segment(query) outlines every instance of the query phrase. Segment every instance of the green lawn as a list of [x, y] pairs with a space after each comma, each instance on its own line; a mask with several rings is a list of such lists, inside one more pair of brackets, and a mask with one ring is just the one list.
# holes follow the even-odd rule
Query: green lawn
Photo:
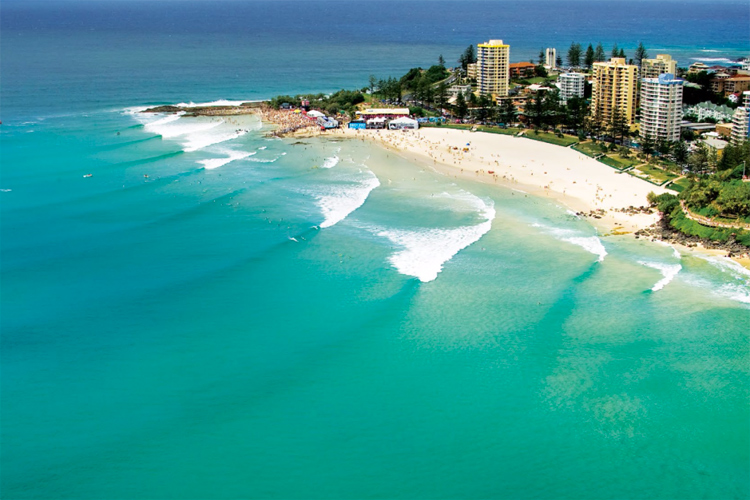
[[588, 156], [593, 157], [600, 155], [602, 152], [599, 143], [595, 143], [591, 141], [586, 141], [588, 142], [578, 143], [572, 148]]
[[669, 185], [669, 189], [671, 189], [678, 192], [681, 192], [688, 187], [690, 183], [689, 179], [685, 178], [683, 178], [676, 181]]
[[556, 135], [552, 133], [544, 132], [535, 133], [535, 132], [529, 130], [523, 135], [528, 138], [561, 146], [568, 146], [577, 142], [578, 142], [578, 138], [574, 136], [565, 135], [561, 138]]
[[655, 163], [659, 166], [666, 169], [676, 173], [681, 172], [682, 168], [674, 162], [664, 159], [660, 158], [655, 160]]
[[[507, 135], [517, 135], [522, 129], [514, 128], [505, 128], [490, 126], [479, 126], [472, 124], [461, 124], [447, 123], [438, 126], [440, 127], [463, 130], [470, 130], [475, 127], [477, 127], [477, 131], [482, 132], [493, 133]], [[420, 127], [439, 127], [435, 124], [420, 124]]]
[[652, 165], [641, 165], [635, 169], [634, 174], [638, 177], [640, 177], [660, 185], [670, 180], [677, 178], [678, 176], [672, 173]]
[[616, 157], [603, 156], [597, 160], [605, 164], [618, 170], [623, 170], [632, 166], [632, 163], [628, 162], [624, 160], [619, 160], [616, 158], [620, 155], [612, 155]]

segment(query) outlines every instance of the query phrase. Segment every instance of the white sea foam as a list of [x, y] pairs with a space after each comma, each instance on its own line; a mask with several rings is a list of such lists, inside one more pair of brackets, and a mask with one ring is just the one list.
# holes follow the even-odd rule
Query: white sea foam
[[326, 158], [322, 164], [322, 168], [326, 168], [327, 169], [331, 168], [335, 166], [339, 163], [339, 157], [337, 156], [331, 156], [333, 157]]
[[281, 156], [276, 156], [278, 157], [268, 159], [260, 158], [248, 158], [249, 161], [251, 161], [259, 163], [272, 163], [278, 160]]
[[537, 227], [542, 229], [556, 238], [562, 241], [576, 245], [593, 254], [598, 257], [598, 262], [602, 262], [606, 256], [607, 252], [601, 240], [595, 236], [584, 236], [577, 232], [569, 229], [554, 228], [535, 223], [531, 227]]
[[681, 259], [681, 255], [677, 249], [671, 244], [660, 240], [654, 240], [657, 244], [671, 248], [673, 251], [673, 256], [678, 259]]
[[692, 58], [692, 60], [703, 62], [707, 62], [726, 63], [731, 63], [735, 62], [730, 59], [726, 58]]
[[663, 288], [675, 278], [682, 268], [681, 264], [668, 264], [650, 261], [637, 261], [642, 265], [657, 270], [662, 274], [663, 278], [650, 289], [655, 292]]
[[223, 154], [228, 154], [228, 156], [223, 158], [216, 158], [201, 160], [197, 162], [203, 165], [206, 170], [218, 168], [236, 160], [243, 159], [256, 154], [256, 152], [249, 152], [226, 150], [221, 152]]
[[364, 204], [371, 191], [380, 185], [378, 178], [371, 172], [367, 170], [367, 178], [350, 185], [334, 187], [331, 191], [317, 195], [318, 201], [318, 205], [322, 212], [325, 220], [320, 224], [321, 228], [331, 227], [345, 218], [351, 213]]
[[131, 115], [136, 116], [140, 114], [147, 109], [149, 109], [149, 106], [136, 106], [134, 107], [130, 107], [122, 109], [122, 113], [126, 115]]
[[232, 140], [247, 134], [247, 130], [236, 130], [231, 132], [219, 131], [218, 133], [204, 132], [195, 132], [187, 135], [186, 140], [182, 143], [184, 152], [191, 152], [199, 150], [209, 146]]
[[717, 294], [733, 300], [747, 304], [750, 304], [750, 288], [734, 283], [727, 283], [722, 285], [718, 289], [714, 290]]
[[144, 129], [160, 136], [165, 139], [169, 139], [201, 133], [217, 127], [224, 123], [223, 120], [215, 121], [181, 120], [182, 114], [173, 114], [146, 124]]
[[267, 149], [267, 146], [262, 146], [257, 149], [259, 150], [263, 150]]
[[449, 229], [397, 230], [393, 229], [381, 230], [376, 234], [389, 240], [402, 248], [389, 257], [389, 262], [402, 274], [415, 277], [424, 283], [436, 279], [438, 274], [442, 271], [443, 265], [459, 252], [477, 241], [490, 230], [496, 214], [493, 203], [470, 195], [472, 204], [486, 220], [480, 224]]
[[723, 258], [709, 257], [701, 255], [697, 255], [701, 258], [705, 260], [715, 267], [722, 271], [724, 273], [728, 273], [736, 279], [747, 281], [750, 280], [750, 271], [731, 259], [727, 258]]
[[11, 189], [0, 189], [0, 192], [10, 192], [13, 190]]
[[196, 103], [192, 102], [188, 103], [178, 103], [173, 106], [180, 107], [207, 107], [230, 106], [239, 106], [246, 102], [256, 102], [254, 101], [248, 101], [246, 100], [242, 101], [220, 100], [215, 101], [202, 103]]
[[685, 278], [685, 282], [702, 289], [706, 289], [715, 295], [729, 299], [738, 302], [746, 304], [750, 304], [750, 287], [739, 283], [729, 283], [717, 284], [702, 278], [693, 275]]

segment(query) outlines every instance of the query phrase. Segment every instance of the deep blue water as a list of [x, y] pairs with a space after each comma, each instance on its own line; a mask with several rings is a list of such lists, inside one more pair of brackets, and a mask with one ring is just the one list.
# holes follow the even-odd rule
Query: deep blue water
[[3, 1], [1, 22], [0, 231], [0, 497], [5, 498], [396, 498], [745, 499], [750, 495], [749, 272], [731, 262], [644, 241], [603, 235], [553, 202], [495, 186], [454, 179], [360, 141], [269, 139], [267, 126], [252, 117], [228, 120], [141, 115], [132, 109], [152, 103], [264, 98], [276, 94], [364, 86], [368, 75], [397, 75], [410, 67], [456, 56], [468, 44], [499, 36], [511, 43], [514, 60], [535, 56], [541, 46], [614, 40], [631, 52], [639, 39], [688, 63], [693, 57], [736, 57], [748, 51], [746, 3], [570, 2], [31, 2]]
[[410, 67], [433, 65], [441, 53], [449, 62], [455, 61], [466, 46], [499, 37], [511, 45], [511, 60], [520, 61], [536, 58], [541, 47], [555, 47], [563, 57], [571, 42], [603, 44], [607, 53], [615, 42], [631, 56], [641, 40], [652, 56], [661, 51], [672, 54], [685, 67], [696, 58], [718, 59], [743, 57], [750, 53], [747, 34], [750, 23], [750, 7], [745, 1], [657, 1], [615, 2], [534, 0], [521, 2], [499, 1], [322, 1], [296, 1], [280, 0], [203, 2], [197, 1], [73, 1], [5, 0], [1, 8], [3, 118], [127, 106], [136, 103], [268, 98], [277, 94], [365, 87], [369, 74], [400, 76]]

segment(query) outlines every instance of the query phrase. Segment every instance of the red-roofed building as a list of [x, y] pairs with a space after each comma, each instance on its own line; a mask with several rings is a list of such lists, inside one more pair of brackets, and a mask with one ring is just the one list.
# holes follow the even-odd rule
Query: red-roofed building
[[521, 62], [517, 63], [511, 63], [509, 66], [510, 78], [520, 78], [535, 77], [535, 69], [536, 65], [532, 63], [526, 62]]

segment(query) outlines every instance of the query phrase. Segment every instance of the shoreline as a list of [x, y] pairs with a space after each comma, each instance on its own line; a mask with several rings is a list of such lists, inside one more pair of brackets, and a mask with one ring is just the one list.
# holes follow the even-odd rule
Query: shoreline
[[[400, 156], [450, 177], [466, 179], [520, 191], [527, 195], [550, 199], [589, 222], [604, 236], [626, 236], [664, 242], [679, 247], [682, 252], [693, 252], [729, 258], [750, 270], [750, 253], [736, 254], [729, 245], [688, 236], [678, 238], [670, 231], [664, 231], [659, 213], [649, 206], [646, 196], [651, 191], [660, 194], [668, 191], [664, 188], [616, 171], [570, 148], [519, 137], [445, 128], [421, 128], [417, 130], [355, 130], [344, 128], [322, 131], [316, 123], [299, 114], [271, 109], [262, 102], [248, 102], [238, 106], [215, 106], [193, 107], [160, 106], [147, 109], [145, 113], [182, 113], [187, 117], [214, 116], [258, 115], [262, 123], [274, 126], [269, 136], [291, 139], [328, 136], [351, 140], [367, 140]], [[570, 174], [573, 170], [577, 173], [575, 181]]]
[[[732, 251], [719, 242], [704, 242], [698, 238], [685, 236], [683, 243], [672, 235], [662, 234], [660, 214], [647, 203], [646, 196], [651, 191], [658, 193], [666, 192], [665, 188], [652, 185], [634, 177], [616, 173], [608, 167], [569, 148], [526, 139], [481, 132], [474, 132], [452, 129], [429, 129], [414, 131], [368, 131], [341, 129], [329, 133], [343, 139], [370, 141], [404, 158], [451, 177], [472, 180], [522, 192], [528, 195], [552, 200], [590, 222], [604, 237], [621, 236], [674, 245], [682, 253], [696, 252], [714, 257], [728, 258], [750, 270], [750, 259], [746, 255], [726, 255]], [[472, 139], [481, 135], [491, 142], [496, 138], [506, 139], [497, 142], [519, 141], [511, 144], [516, 147], [515, 153], [529, 156], [521, 167], [525, 172], [519, 172], [519, 165], [500, 165], [500, 159], [496, 156], [489, 160], [475, 153], [471, 159], [465, 152], [462, 158], [455, 158], [453, 164], [447, 162], [445, 153], [441, 157], [435, 146], [453, 147], [454, 143], [415, 142], [415, 138], [425, 131], [443, 130], [456, 139], [474, 145]], [[548, 180], [553, 169], [534, 156], [534, 150], [548, 149], [547, 154], [568, 151], [568, 155], [556, 155], [551, 159], [543, 154], [545, 161], [574, 161], [576, 156], [582, 162], [589, 163], [585, 173], [591, 177], [585, 185], [596, 189], [567, 191], [579, 182], [567, 178], [568, 184]], [[624, 183], [638, 188], [635, 193], [622, 191], [621, 179], [630, 179]], [[329, 135], [319, 131], [294, 135], [312, 137]], [[529, 182], [535, 173], [538, 179], [544, 179], [540, 185]], [[593, 193], [594, 197], [589, 201], [582, 196]], [[489, 161], [496, 161], [496, 165], [491, 167]], [[571, 168], [563, 165], [567, 172]], [[630, 194], [634, 200], [630, 204]]]

